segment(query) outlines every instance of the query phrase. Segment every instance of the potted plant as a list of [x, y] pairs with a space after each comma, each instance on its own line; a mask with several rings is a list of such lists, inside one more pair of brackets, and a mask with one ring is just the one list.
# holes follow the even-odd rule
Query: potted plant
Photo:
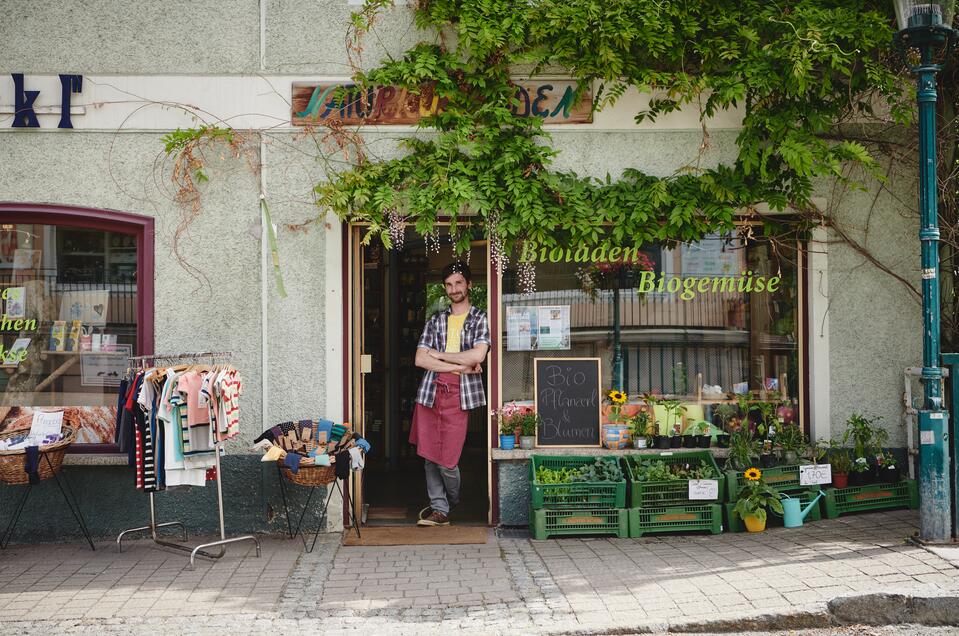
[[776, 457], [773, 452], [773, 442], [769, 439], [763, 439], [761, 444], [759, 457], [760, 465], [764, 468], [771, 468], [776, 466]]
[[868, 458], [859, 456], [852, 463], [852, 469], [849, 475], [848, 486], [855, 487], [867, 485], [872, 481], [871, 469]]
[[673, 399], [660, 399], [659, 402], [665, 409], [666, 413], [666, 422], [667, 428], [670, 432], [670, 448], [678, 448], [683, 444], [682, 427], [682, 419], [685, 408], [679, 400]]
[[757, 449], [757, 444], [752, 432], [748, 426], [739, 426], [730, 436], [729, 455], [727, 461], [727, 466], [738, 471], [744, 470], [752, 465]]
[[628, 419], [628, 424], [630, 432], [632, 436], [634, 447], [638, 449], [645, 448], [652, 445], [651, 440], [652, 436], [650, 432], [651, 424], [651, 418], [649, 413], [645, 408], [641, 408], [638, 412]]
[[514, 450], [516, 441], [515, 427], [511, 416], [504, 418], [502, 411], [498, 414], [499, 420], [499, 447], [503, 450]]
[[703, 421], [698, 424], [699, 436], [698, 434], [697, 445], [700, 448], [709, 448], [710, 446], [712, 437], [708, 434], [710, 429], [710, 425], [707, 421]]
[[691, 430], [682, 435], [682, 448], [696, 448], [698, 444], [698, 435], [695, 431]]
[[852, 468], [852, 459], [847, 449], [843, 448], [836, 448], [829, 458], [829, 462], [831, 466], [832, 478], [832, 483], [835, 488], [845, 488], [849, 486], [849, 475]]
[[520, 448], [526, 450], [532, 450], [535, 446], [536, 434], [541, 418], [537, 413], [528, 412], [514, 417], [520, 418], [520, 426], [521, 430], [520, 443]]
[[881, 483], [898, 483], [901, 479], [901, 475], [896, 463], [895, 457], [890, 453], [881, 453], [876, 456], [877, 480]]
[[673, 428], [670, 431], [668, 439], [669, 441], [669, 448], [679, 448], [682, 446], [683, 438], [680, 432], [679, 428], [679, 424], [675, 424]]
[[736, 406], [728, 403], [721, 403], [714, 410], [714, 416], [719, 419], [719, 423], [723, 433], [716, 435], [717, 446], [721, 448], [728, 448], [730, 445], [730, 423], [734, 418], [738, 416], [738, 410]]
[[740, 492], [733, 512], [740, 517], [749, 532], [761, 532], [765, 530], [768, 509], [782, 515], [783, 509], [779, 494], [766, 484], [762, 477], [762, 473], [757, 467], [751, 467], [744, 472], [745, 483]]
[[776, 434], [775, 440], [782, 453], [782, 460], [784, 465], [794, 465], [798, 463], [800, 455], [804, 453], [807, 447], [807, 442], [805, 436], [800, 428], [797, 424], [782, 424]]
[[603, 446], [612, 449], [621, 449], [626, 447], [630, 441], [630, 434], [628, 425], [624, 421], [625, 419], [622, 412], [622, 408], [628, 399], [627, 394], [614, 388], [607, 393], [607, 399], [611, 406], [608, 418], [609, 423], [602, 427], [603, 433]]

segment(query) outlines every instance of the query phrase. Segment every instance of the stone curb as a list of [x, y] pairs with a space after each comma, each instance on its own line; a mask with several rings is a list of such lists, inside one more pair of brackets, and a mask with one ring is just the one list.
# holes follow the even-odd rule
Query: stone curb
[[565, 630], [558, 633], [566, 635], [610, 635], [645, 633], [738, 633], [754, 631], [773, 631], [823, 628], [857, 624], [877, 626], [909, 624], [928, 626], [959, 626], [959, 596], [938, 596], [926, 597], [895, 594], [878, 593], [836, 598], [830, 601], [821, 609], [812, 609], [794, 612], [745, 616], [740, 619], [730, 619], [686, 622], [648, 621], [633, 626], [601, 629]]

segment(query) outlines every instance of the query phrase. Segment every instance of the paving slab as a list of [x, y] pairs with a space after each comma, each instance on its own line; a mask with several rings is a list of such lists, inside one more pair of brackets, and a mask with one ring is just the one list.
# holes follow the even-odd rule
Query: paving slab
[[916, 532], [918, 521], [915, 511], [895, 511], [811, 522], [799, 529], [771, 529], [761, 534], [663, 535], [639, 539], [575, 538], [534, 541], [512, 531], [501, 537], [491, 530], [486, 545], [342, 547], [339, 535], [322, 535], [312, 553], [305, 552], [301, 541], [265, 536], [259, 559], [249, 543], [231, 546], [222, 561], [201, 561], [191, 571], [188, 557], [144, 541], [129, 541], [120, 555], [108, 541], [93, 552], [84, 544], [15, 545], [0, 553], [0, 632], [21, 633], [246, 633], [381, 630], [392, 634], [471, 633], [595, 633], [612, 630], [653, 632], [697, 624], [700, 630], [718, 621], [776, 627], [777, 616], [797, 628], [824, 621], [830, 606], [851, 608], [836, 599], [910, 598], [959, 599], [959, 549], [921, 547], [905, 540]]

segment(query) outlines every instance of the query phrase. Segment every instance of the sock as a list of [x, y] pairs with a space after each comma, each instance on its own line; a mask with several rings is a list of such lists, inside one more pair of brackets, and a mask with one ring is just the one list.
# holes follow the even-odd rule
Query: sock
[[302, 459], [302, 456], [296, 453], [287, 453], [284, 459], [284, 465], [290, 469], [292, 473], [296, 474], [298, 472], [300, 463]]
[[365, 461], [361, 449], [357, 447], [352, 447], [354, 448], [350, 448], [348, 452], [351, 460], [351, 468], [354, 470], [359, 470], [363, 468], [365, 464]]
[[31, 485], [40, 483], [40, 479], [38, 471], [39, 467], [39, 458], [40, 458], [38, 446], [28, 446], [26, 449], [26, 453], [25, 472], [27, 472], [29, 476], [29, 482]]

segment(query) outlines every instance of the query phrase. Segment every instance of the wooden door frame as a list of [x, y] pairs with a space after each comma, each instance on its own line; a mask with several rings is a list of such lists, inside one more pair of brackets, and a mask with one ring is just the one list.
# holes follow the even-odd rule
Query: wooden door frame
[[[354, 423], [354, 429], [362, 436], [365, 432], [365, 423], [362, 417], [363, 394], [354, 401], [354, 386], [361, 386], [360, 360], [362, 341], [360, 330], [361, 326], [363, 293], [362, 284], [358, 285], [356, 268], [359, 263], [361, 232], [369, 223], [345, 223], [346, 229], [343, 238], [343, 290], [344, 332], [343, 336], [344, 352], [343, 357], [344, 391], [344, 416]], [[490, 349], [490, 356], [487, 372], [487, 384], [489, 391], [486, 418], [491, 422], [487, 429], [487, 496], [488, 500], [487, 523], [491, 526], [498, 515], [494, 509], [494, 486], [491, 449], [496, 438], [495, 419], [488, 416], [499, 400], [501, 376], [499, 372], [499, 351], [495, 344], [499, 332], [491, 334], [495, 343]], [[488, 316], [491, 329], [499, 329], [499, 314], [498, 295], [501, 283], [500, 274], [492, 267], [488, 240], [484, 240], [486, 247], [485, 260]], [[360, 515], [362, 511], [362, 471], [354, 471], [348, 484], [354, 494], [354, 514]], [[349, 526], [349, 500], [343, 500], [343, 527]], [[449, 225], [448, 221], [440, 220], [435, 225], [442, 226]]]

